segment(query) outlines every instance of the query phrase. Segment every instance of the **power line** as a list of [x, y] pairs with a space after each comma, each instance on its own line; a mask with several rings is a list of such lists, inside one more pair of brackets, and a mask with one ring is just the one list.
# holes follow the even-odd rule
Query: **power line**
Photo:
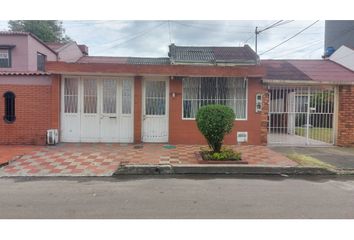
[[284, 21], [282, 20], [280, 20], [276, 22], [265, 28], [261, 30], [256, 31], [258, 32], [258, 34], [262, 32], [272, 28], [275, 27], [276, 27], [276, 25]]
[[[318, 40], [307, 43], [301, 46], [299, 46], [289, 49], [286, 50], [288, 51], [282, 52], [282, 53], [279, 57], [279, 55], [274, 58], [282, 58], [282, 57], [290, 55], [299, 51], [302, 51], [309, 48], [317, 46], [319, 44], [323, 45], [323, 40]], [[316, 48], [315, 50], [310, 52], [311, 53], [320, 48]]]
[[136, 39], [143, 36], [152, 31], [158, 28], [167, 23], [168, 22], [163, 22], [145, 31], [140, 33], [140, 34], [126, 40], [110, 47], [106, 49], [103, 50], [106, 50], [118, 47], [128, 42]]
[[258, 53], [258, 35], [263, 32], [270, 29], [283, 25], [290, 23], [291, 22], [295, 20], [289, 20], [285, 21], [283, 20], [278, 20], [278, 21], [265, 28], [261, 30], [258, 30], [258, 27], [255, 28], [255, 52]]
[[300, 31], [295, 34], [289, 38], [285, 40], [273, 47], [265, 51], [258, 55], [262, 55], [270, 51], [271, 51], [276, 48], [280, 46], [294, 38], [299, 35], [303, 32], [310, 28], [311, 27], [318, 22], [320, 21], [318, 20], [316, 20], [316, 21]]
[[[218, 29], [215, 28], [207, 27], [203, 27], [190, 24], [179, 22], [181, 21], [172, 21], [172, 22], [182, 26], [196, 28], [204, 30], [210, 30], [214, 31]], [[241, 31], [237, 32], [233, 31], [223, 31], [221, 32], [228, 33], [233, 33], [231, 34], [237, 33], [244, 34], [248, 33], [247, 34], [251, 33], [250, 31], [246, 32], [247, 31]], [[218, 32], [220, 32], [219, 30]]]

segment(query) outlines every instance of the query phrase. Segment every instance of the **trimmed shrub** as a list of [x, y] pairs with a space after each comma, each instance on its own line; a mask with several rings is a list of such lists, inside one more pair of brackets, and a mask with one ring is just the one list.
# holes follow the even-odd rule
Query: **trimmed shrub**
[[208, 105], [201, 107], [197, 113], [196, 118], [198, 128], [202, 134], [203, 134], [212, 150], [218, 153], [220, 152], [223, 141], [225, 135], [231, 132], [235, 118], [235, 114], [233, 110], [227, 106], [223, 105]]

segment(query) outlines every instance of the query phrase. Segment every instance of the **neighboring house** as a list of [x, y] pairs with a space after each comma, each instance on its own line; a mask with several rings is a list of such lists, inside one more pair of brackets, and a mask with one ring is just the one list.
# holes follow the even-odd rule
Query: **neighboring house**
[[75, 42], [69, 42], [67, 43], [46, 43], [47, 47], [48, 46], [56, 52], [58, 56], [58, 61], [71, 62], [75, 62], [80, 59], [83, 55], [88, 55], [88, 50], [87, 46], [83, 45], [79, 45]]
[[[0, 111], [17, 117], [10, 123], [5, 121], [0, 124], [0, 143], [26, 143], [45, 144], [46, 129], [59, 129], [61, 142], [110, 142], [133, 143], [161, 142], [173, 144], [206, 144], [205, 140], [198, 130], [195, 120], [196, 113], [200, 107], [209, 104], [223, 104], [232, 108], [236, 115], [232, 132], [225, 137], [225, 144], [235, 144], [242, 143], [256, 145], [276, 144], [297, 145], [354, 145], [354, 72], [329, 60], [260, 60], [258, 56], [249, 46], [237, 47], [199, 47], [170, 45], [167, 58], [112, 57], [87, 56], [88, 50], [82, 45], [75, 46], [71, 43], [66, 45], [49, 44], [55, 57], [47, 60], [45, 76], [47, 80], [39, 89], [36, 79], [18, 84], [16, 76], [9, 80], [4, 79], [0, 76], [0, 94], [10, 91], [16, 95], [14, 107], [15, 111], [3, 109], [11, 100], [11, 96], [4, 96], [0, 102]], [[82, 56], [75, 61], [80, 49]], [[17, 45], [10, 42], [2, 45]]]
[[266, 74], [263, 79], [263, 83], [268, 85], [269, 91], [269, 112], [268, 135], [268, 144], [303, 145], [327, 145], [334, 144], [343, 146], [354, 145], [354, 72], [330, 60], [262, 60], [262, 65], [266, 67]]
[[59, 96], [59, 85], [55, 86], [55, 81], [46, 70], [45, 65], [46, 61], [57, 61], [61, 53], [54, 50], [31, 33], [19, 32], [0, 32], [0, 110], [2, 118], [0, 122], [0, 144], [44, 144], [46, 140], [46, 130], [59, 127], [57, 111], [54, 109], [59, 109], [59, 105], [56, 105], [55, 98]]
[[353, 71], [354, 71], [354, 49], [343, 45], [334, 52], [329, 58], [330, 60], [335, 62]]

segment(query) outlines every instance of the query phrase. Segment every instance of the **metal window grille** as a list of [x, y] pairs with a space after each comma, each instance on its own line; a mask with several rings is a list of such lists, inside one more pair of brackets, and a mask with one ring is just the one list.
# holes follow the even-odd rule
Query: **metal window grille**
[[107, 113], [109, 114], [116, 113], [116, 109], [117, 103], [116, 105], [117, 99], [117, 81], [115, 80], [103, 80], [102, 86], [103, 90], [103, 113]]
[[78, 111], [78, 79], [74, 78], [65, 78], [64, 83], [64, 112], [67, 113], [77, 113]]
[[221, 104], [226, 105], [233, 109], [236, 115], [236, 119], [246, 119], [247, 107], [247, 79], [241, 78], [212, 77], [211, 77], [195, 77], [191, 78], [183, 78], [183, 118], [190, 119], [195, 118], [197, 112], [201, 106], [212, 104]]
[[5, 102], [5, 113], [4, 118], [5, 122], [9, 123], [13, 123], [14, 122], [16, 118], [15, 113], [15, 94], [12, 92], [7, 92], [4, 94]]
[[130, 80], [123, 80], [122, 95], [122, 114], [131, 114], [132, 96], [132, 81]]
[[85, 79], [84, 81], [83, 79], [84, 97], [84, 113], [90, 114], [97, 113], [97, 81], [93, 79]]
[[166, 107], [166, 82], [164, 81], [148, 81], [146, 82], [145, 93], [145, 114], [148, 115], [165, 115]]
[[10, 54], [10, 50], [8, 49], [0, 49], [0, 68], [9, 68], [11, 65]]

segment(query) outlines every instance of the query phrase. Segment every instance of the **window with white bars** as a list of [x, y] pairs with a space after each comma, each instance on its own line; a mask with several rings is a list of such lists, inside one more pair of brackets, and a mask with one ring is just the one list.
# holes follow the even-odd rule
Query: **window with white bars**
[[145, 114], [148, 115], [165, 115], [166, 113], [166, 82], [164, 81], [148, 81], [146, 82], [145, 91]]
[[123, 80], [122, 89], [122, 114], [131, 114], [132, 96], [132, 81], [130, 80]]
[[97, 81], [93, 79], [86, 79], [83, 81], [84, 95], [84, 113], [90, 114], [95, 113], [97, 113]]
[[226, 105], [233, 109], [236, 115], [236, 120], [245, 120], [247, 117], [247, 79], [242, 78], [220, 77], [195, 77], [191, 78], [183, 78], [183, 119], [194, 119], [198, 110], [202, 106], [212, 104], [219, 104]]
[[77, 113], [78, 111], [78, 79], [74, 78], [65, 78], [64, 83], [64, 112], [67, 113]]
[[102, 84], [102, 88], [103, 94], [102, 93], [103, 101], [103, 113], [108, 114], [114, 114], [116, 113], [116, 109], [117, 103], [116, 105], [117, 99], [117, 81], [115, 80], [103, 80]]

